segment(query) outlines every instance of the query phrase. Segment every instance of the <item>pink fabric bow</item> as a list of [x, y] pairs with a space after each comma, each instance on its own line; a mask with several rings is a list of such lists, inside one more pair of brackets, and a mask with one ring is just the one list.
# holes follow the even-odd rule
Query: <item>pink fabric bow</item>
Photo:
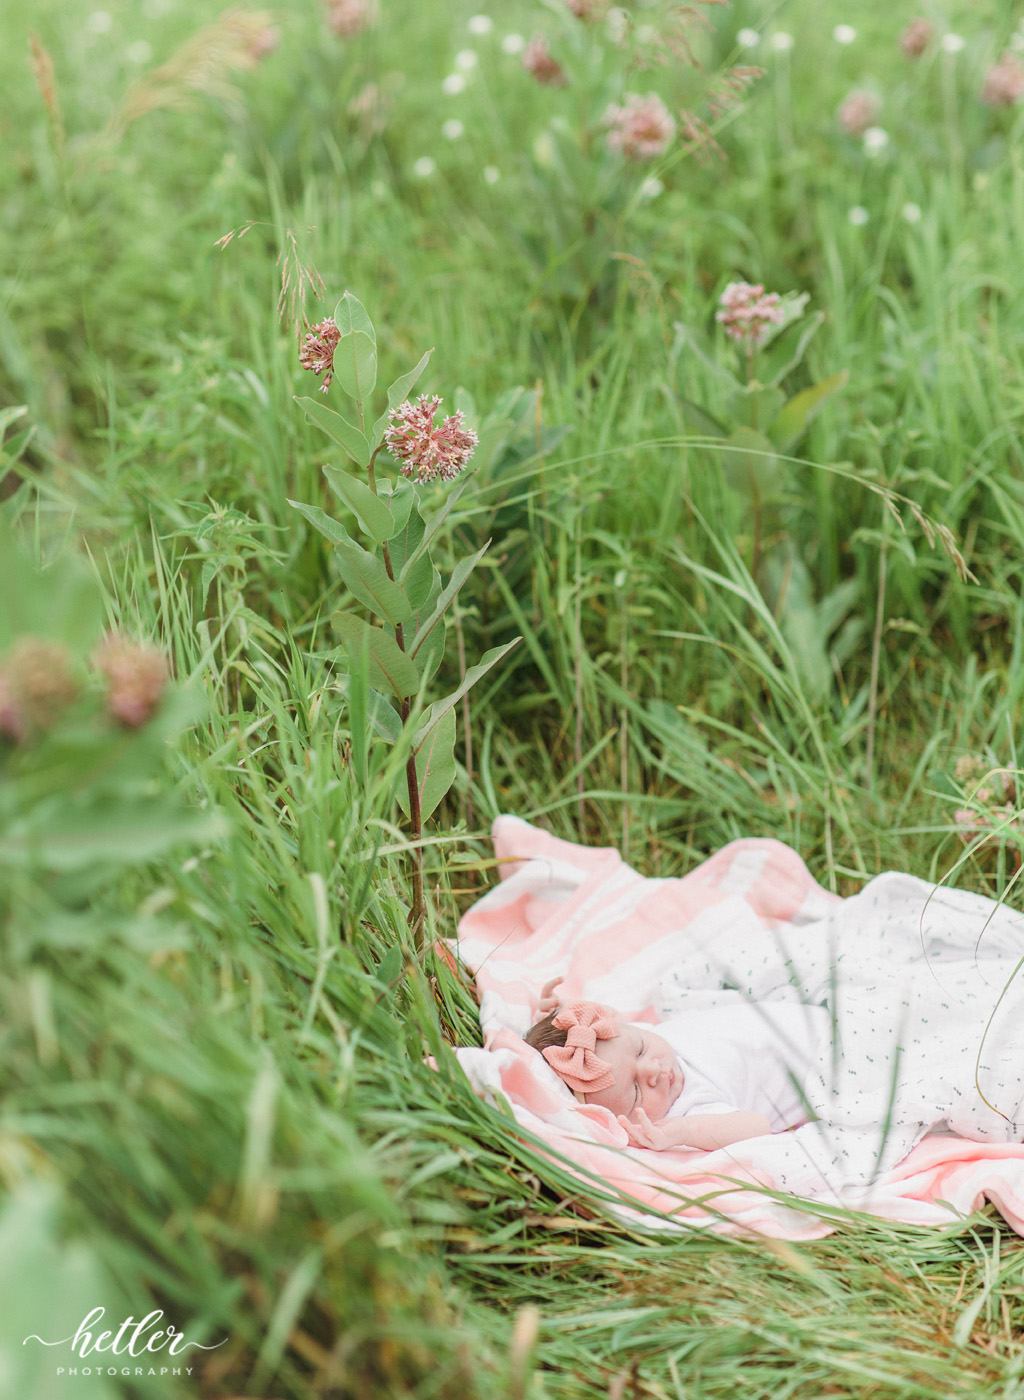
[[608, 1009], [596, 1003], [583, 1001], [563, 1006], [554, 1019], [553, 1025], [568, 1032], [565, 1047], [549, 1046], [542, 1051], [544, 1058], [574, 1092], [583, 1093], [611, 1087], [615, 1081], [613, 1071], [596, 1053], [596, 1044], [599, 1039], [612, 1039], [621, 1033], [616, 1020], [608, 1014]]

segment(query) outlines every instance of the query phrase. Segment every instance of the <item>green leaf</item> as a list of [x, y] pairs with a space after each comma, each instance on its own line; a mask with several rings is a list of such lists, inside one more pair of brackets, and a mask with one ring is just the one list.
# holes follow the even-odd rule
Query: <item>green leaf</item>
[[765, 386], [754, 382], [729, 398], [729, 420], [734, 428], [746, 427], [765, 434], [776, 418], [785, 400], [785, 394], [775, 386]]
[[723, 465], [727, 479], [734, 488], [756, 494], [764, 501], [774, 496], [781, 487], [781, 476], [775, 451], [771, 442], [762, 434], [748, 427], [739, 427], [729, 436], [723, 456]]
[[412, 611], [409, 601], [401, 586], [389, 578], [385, 566], [377, 556], [368, 552], [353, 541], [337, 543], [336, 552], [339, 572], [343, 581], [353, 596], [393, 627], [405, 621]]
[[[365, 684], [363, 699], [365, 722], [371, 735], [391, 743], [397, 742], [403, 728], [400, 716], [384, 695]], [[353, 751], [354, 755], [356, 747], [355, 732], [359, 699], [354, 694], [357, 683], [354, 669], [349, 675], [339, 675], [335, 682], [337, 688], [349, 701]]]
[[678, 399], [683, 408], [684, 416], [688, 420], [692, 419], [697, 428], [704, 434], [715, 437], [727, 437], [729, 430], [723, 423], [700, 405], [682, 395], [677, 395]]
[[298, 511], [322, 534], [334, 544], [351, 542], [351, 537], [346, 529], [320, 508], [288, 499], [287, 503]]
[[146, 861], [181, 843], [198, 844], [221, 839], [227, 832], [227, 821], [220, 812], [205, 812], [156, 804], [148, 797], [143, 800], [116, 798], [68, 806], [48, 815], [44, 830], [13, 829], [0, 838], [0, 866], [40, 867], [66, 872], [95, 867], [99, 862], [128, 866]]
[[442, 617], [474, 568], [489, 546], [490, 539], [476, 553], [459, 561], [452, 573], [449, 583], [437, 600], [432, 612], [417, 629], [415, 639], [410, 647], [410, 655], [415, 657], [430, 634]]
[[[439, 720], [416, 750], [415, 759], [420, 798], [421, 820], [427, 820], [451, 787], [456, 775], [454, 752], [456, 736], [456, 717], [454, 709], [449, 709]], [[399, 803], [408, 816], [408, 789], [399, 788]]]
[[357, 465], [367, 467], [372, 453], [364, 434], [341, 415], [328, 407], [321, 401], [308, 397], [295, 397], [295, 402], [303, 409], [307, 417], [348, 454]]
[[342, 336], [335, 351], [334, 360], [335, 374], [345, 390], [361, 405], [372, 393], [376, 383], [376, 370], [377, 358], [375, 341], [363, 331], [352, 331]]
[[332, 615], [331, 622], [350, 657], [358, 661], [365, 643], [369, 656], [369, 680], [376, 689], [390, 691], [400, 699], [415, 694], [419, 685], [419, 673], [415, 664], [400, 648], [392, 635], [380, 628], [373, 627], [355, 614], [337, 612]]
[[452, 710], [465, 693], [503, 658], [523, 638], [517, 637], [502, 646], [493, 648], [486, 652], [479, 663], [467, 669], [465, 677], [457, 689], [430, 706], [422, 723], [414, 737], [414, 748], [417, 752], [434, 726], [438, 724], [447, 712]]
[[403, 585], [406, 594], [413, 609], [419, 611], [427, 600], [431, 590], [435, 575], [435, 569], [428, 554], [423, 554], [412, 567]]
[[322, 470], [333, 490], [356, 516], [365, 530], [379, 544], [389, 540], [394, 532], [394, 521], [386, 503], [364, 483], [335, 467], [325, 465]]
[[376, 346], [376, 336], [372, 322], [363, 304], [350, 292], [346, 290], [342, 297], [336, 305], [333, 318], [342, 335], [351, 332], [365, 333]]
[[434, 349], [430, 349], [424, 354], [414, 368], [401, 376], [389, 386], [387, 393], [388, 409], [374, 424], [371, 440], [374, 450], [382, 441], [388, 425], [389, 411], [407, 399], [409, 392], [418, 380], [430, 359]]
[[802, 436], [811, 420], [826, 400], [841, 391], [848, 382], [850, 372], [843, 370], [799, 392], [784, 405], [769, 430], [771, 438], [780, 451], [787, 452]]
[[406, 525], [416, 501], [416, 493], [411, 483], [403, 478], [399, 478], [391, 489], [387, 496], [387, 503], [393, 519], [396, 532], [402, 531]]
[[415, 501], [405, 524], [393, 534], [388, 543], [390, 557], [395, 575], [404, 585], [410, 570], [410, 562], [419, 556], [419, 548], [424, 537], [425, 527]]
[[427, 549], [430, 543], [454, 507], [459, 498], [469, 483], [469, 479], [462, 479], [448, 494], [441, 508], [425, 521], [423, 535], [416, 548], [407, 554], [406, 561], [399, 575], [399, 581], [404, 582], [405, 577], [418, 559]]

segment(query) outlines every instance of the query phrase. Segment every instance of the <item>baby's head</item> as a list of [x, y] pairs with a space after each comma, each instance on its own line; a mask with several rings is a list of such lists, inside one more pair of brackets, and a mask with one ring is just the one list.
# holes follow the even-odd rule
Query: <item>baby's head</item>
[[663, 1117], [682, 1091], [683, 1076], [674, 1050], [655, 1030], [630, 1024], [610, 1008], [589, 1001], [560, 1006], [535, 1024], [524, 1039], [540, 1052], [581, 1101], [596, 1104], [638, 1122], [637, 1109], [642, 1109], [653, 1122]]

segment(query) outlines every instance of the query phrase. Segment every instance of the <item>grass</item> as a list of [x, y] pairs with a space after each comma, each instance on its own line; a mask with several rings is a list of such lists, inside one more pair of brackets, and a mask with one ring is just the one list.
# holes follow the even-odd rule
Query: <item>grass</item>
[[[535, 393], [542, 451], [485, 466], [451, 518], [450, 557], [494, 540], [461, 600], [441, 679], [518, 633], [524, 640], [460, 708], [459, 775], [427, 841], [430, 930], [442, 937], [493, 878], [486, 827], [510, 810], [574, 839], [618, 844], [645, 874], [678, 875], [735, 835], [779, 836], [840, 894], [893, 867], [1001, 896], [1020, 862], [1021, 828], [966, 845], [955, 825], [957, 759], [1016, 770], [1021, 699], [1022, 363], [1020, 109], [989, 110], [976, 99], [983, 67], [1011, 41], [1003, 6], [951, 3], [941, 18], [967, 45], [905, 61], [895, 41], [913, 6], [851, 14], [807, 0], [717, 8], [699, 47], [709, 75], [731, 59], [741, 26], [761, 27], [764, 77], [719, 132], [727, 165], [668, 158], [655, 199], [587, 204], [587, 171], [553, 163], [578, 91], [538, 88], [498, 40], [562, 22], [525, 2], [495, 14], [492, 34], [468, 36], [470, 10], [393, 4], [380, 26], [343, 44], [327, 35], [312, 2], [282, 16], [279, 48], [230, 80], [237, 92], [150, 111], [113, 136], [109, 124], [125, 91], [213, 18], [199, 6], [8, 2], [0, 24], [3, 154], [0, 171], [0, 407], [24, 404], [35, 435], [2, 484], [3, 514], [41, 561], [79, 555], [106, 621], [162, 643], [196, 708], [175, 743], [122, 780], [168, 808], [225, 823], [135, 859], [108, 843], [91, 872], [20, 872], [3, 893], [1, 1231], [5, 1246], [2, 1394], [368, 1397], [926, 1397], [1022, 1393], [1021, 1245], [990, 1209], [944, 1232], [843, 1217], [831, 1238], [804, 1246], [640, 1233], [511, 1130], [507, 1115], [473, 1097], [447, 1046], [480, 1042], [474, 1000], [441, 960], [409, 949], [406, 843], [393, 795], [399, 767], [374, 745], [360, 781], [327, 619], [340, 593], [328, 549], [286, 500], [324, 504], [323, 449], [291, 402], [309, 390], [275, 309], [287, 229], [335, 296], [350, 286], [372, 310], [389, 379], [435, 345], [429, 385], [451, 404], [460, 385], [483, 411], [510, 388]], [[723, 409], [716, 377], [688, 354], [672, 356], [679, 321], [711, 345], [715, 295], [733, 277], [807, 291], [826, 318], [791, 389], [848, 368], [850, 386], [817, 417], [783, 474], [766, 538], [777, 573], [751, 575], [751, 504], [687, 417], [679, 395]], [[118, 1318], [156, 1306], [206, 1345], [200, 1377], [56, 1377], [19, 1346], [24, 1335], [67, 1336], [99, 1297]], [[874, 161], [834, 127], [835, 106], [856, 85], [878, 88], [890, 144]], [[905, 510], [905, 534], [870, 487], [892, 487], [953, 533], [976, 580], [964, 582]], [[676, 69], [631, 78], [698, 104], [703, 78]], [[41, 94], [28, 63], [30, 28], [53, 59], [53, 84]], [[618, 61], [606, 54], [591, 95], [599, 115]], [[349, 106], [374, 82], [384, 125]], [[851, 19], [857, 42], [839, 47], [831, 27]], [[452, 71], [467, 73], [464, 92], [441, 92]], [[215, 240], [253, 221], [223, 252]]]

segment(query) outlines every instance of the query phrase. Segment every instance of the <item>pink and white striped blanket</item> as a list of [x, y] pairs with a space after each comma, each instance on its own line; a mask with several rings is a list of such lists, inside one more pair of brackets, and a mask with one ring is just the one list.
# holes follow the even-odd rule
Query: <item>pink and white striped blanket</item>
[[[732, 842], [683, 878], [650, 879], [629, 868], [615, 850], [588, 848], [565, 842], [515, 817], [502, 816], [492, 828], [501, 881], [468, 911], [458, 926], [457, 954], [476, 978], [486, 1047], [456, 1050], [461, 1065], [482, 1097], [502, 1096], [521, 1125], [542, 1140], [581, 1177], [596, 1179], [617, 1195], [621, 1216], [660, 1230], [703, 1228], [724, 1233], [807, 1240], [829, 1234], [839, 1213], [854, 1210], [909, 1224], [948, 1225], [992, 1201], [1014, 1230], [1024, 1235], [1024, 1145], [970, 1141], [945, 1132], [928, 1133], [903, 1159], [868, 1184], [810, 1178], [794, 1193], [780, 1167], [794, 1134], [755, 1139], [713, 1152], [682, 1149], [658, 1152], [628, 1146], [625, 1132], [605, 1109], [580, 1103], [522, 1036], [537, 1018], [539, 989], [552, 977], [566, 978], [558, 993], [566, 1000], [592, 999], [613, 1005], [633, 1021], [649, 1021], [689, 1006], [709, 1006], [738, 992], [722, 992], [723, 968], [756, 965], [762, 948], [778, 963], [778, 950], [818, 935], [844, 903], [818, 885], [796, 853], [776, 840], [748, 839]], [[970, 910], [997, 906], [963, 894]], [[1013, 914], [1008, 936], [1017, 939], [1024, 922]], [[786, 998], [785, 986], [767, 994]]]

